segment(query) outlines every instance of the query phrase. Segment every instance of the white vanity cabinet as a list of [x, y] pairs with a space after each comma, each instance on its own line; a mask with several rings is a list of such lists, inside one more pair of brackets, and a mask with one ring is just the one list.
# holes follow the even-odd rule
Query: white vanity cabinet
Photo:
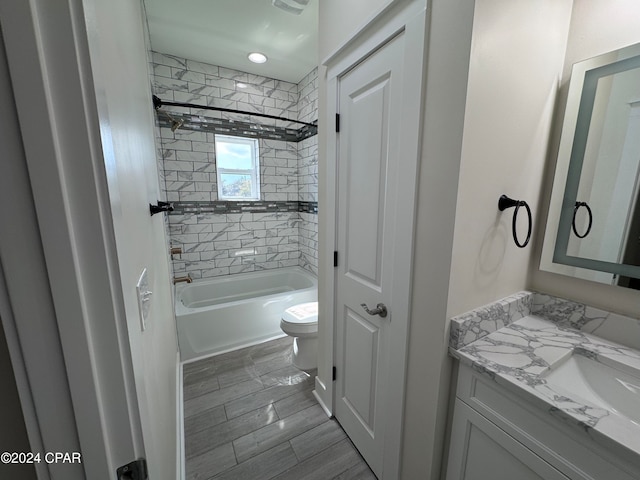
[[460, 364], [446, 480], [453, 480], [631, 480], [640, 480], [640, 466], [622, 450], [618, 451], [614, 448], [604, 448], [591, 439], [588, 434], [566, 424], [538, 405], [534, 405], [518, 395], [514, 395], [490, 379], [475, 372], [466, 365]]
[[455, 405], [455, 414], [452, 432], [452, 439], [447, 476], [447, 480], [554, 480], [565, 480], [569, 478], [561, 473], [534, 453], [463, 402], [458, 399]]

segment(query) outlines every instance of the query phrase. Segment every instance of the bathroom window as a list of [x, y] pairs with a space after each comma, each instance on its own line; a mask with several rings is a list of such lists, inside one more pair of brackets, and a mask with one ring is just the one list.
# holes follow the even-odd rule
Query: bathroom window
[[223, 200], [260, 200], [259, 153], [258, 140], [247, 138], [224, 135], [215, 135], [215, 146], [218, 199]]

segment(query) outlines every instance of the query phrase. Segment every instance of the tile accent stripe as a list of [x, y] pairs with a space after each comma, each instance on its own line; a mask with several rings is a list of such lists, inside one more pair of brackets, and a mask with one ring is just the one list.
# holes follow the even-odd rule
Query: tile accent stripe
[[317, 202], [289, 201], [202, 201], [177, 201], [172, 203], [174, 210], [168, 214], [170, 215], [199, 214], [209, 213], [220, 214], [245, 213], [295, 212], [301, 212], [317, 214]]
[[298, 204], [298, 210], [296, 211], [300, 212], [316, 214], [318, 213], [318, 202], [313, 202], [299, 201]]
[[[272, 139], [297, 143], [312, 136], [317, 135], [317, 126], [304, 126], [298, 129], [263, 125], [255, 123], [207, 117], [198, 115], [183, 114], [171, 112], [171, 116], [178, 120], [183, 120], [184, 122], [180, 129], [186, 130], [225, 134], [230, 134], [243, 137]], [[171, 128], [171, 121], [161, 113], [157, 113], [158, 123], [160, 127]]]

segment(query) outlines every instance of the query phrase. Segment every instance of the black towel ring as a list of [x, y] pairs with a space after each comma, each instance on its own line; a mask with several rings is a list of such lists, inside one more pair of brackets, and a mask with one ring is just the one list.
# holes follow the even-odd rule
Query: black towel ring
[[[574, 206], [573, 216], [572, 223], [572, 229], [575, 235], [579, 238], [585, 238], [590, 232], [592, 227], [593, 219], [592, 211], [589, 206], [586, 202], [576, 202]], [[583, 235], [578, 234], [576, 227], [576, 215], [580, 207], [586, 207], [589, 218], [589, 222], [586, 231]]]
[[[515, 207], [512, 222], [512, 233], [514, 241], [517, 247], [522, 248], [526, 247], [530, 240], [532, 229], [532, 216], [530, 208], [525, 200], [514, 200], [503, 194], [499, 199], [498, 206], [499, 210], [503, 211], [508, 208]], [[528, 218], [528, 231], [526, 239], [522, 244], [518, 241], [516, 228], [518, 209], [523, 206], [524, 206], [527, 212]]]

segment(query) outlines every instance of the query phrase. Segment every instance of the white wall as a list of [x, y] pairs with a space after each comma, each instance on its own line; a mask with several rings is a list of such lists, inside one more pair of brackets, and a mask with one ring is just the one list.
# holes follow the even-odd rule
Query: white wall
[[[476, 4], [456, 221], [448, 316], [456, 315], [526, 288], [534, 251], [532, 242], [524, 250], [515, 246], [511, 233], [513, 208], [499, 213], [497, 203], [501, 194], [528, 201], [534, 217], [534, 232], [541, 228], [537, 215], [541, 198], [540, 189], [543, 177], [557, 91], [562, 67], [571, 10], [571, 1], [540, 1], [478, 0]], [[518, 218], [520, 241], [526, 239], [526, 212], [521, 208]]]
[[[176, 400], [177, 344], [167, 254], [168, 249], [162, 215], [149, 216], [149, 204], [160, 198], [154, 139], [154, 122], [141, 6], [140, 2], [124, 0], [106, 2], [87, 0], [85, 4], [92, 68], [97, 97], [104, 157], [111, 203], [122, 287], [147, 460], [150, 478], [171, 479], [176, 477], [178, 431], [176, 419], [177, 405]], [[141, 332], [135, 284], [144, 268], [148, 269], [152, 302], [146, 330]]]
[[321, 0], [319, 4], [319, 34], [318, 38], [319, 48], [319, 58], [321, 62], [336, 49], [349, 39], [381, 10], [398, 0]]
[[[543, 202], [539, 222], [541, 226], [546, 219], [563, 119], [563, 115], [572, 65], [577, 62], [632, 44], [640, 42], [640, 30], [637, 25], [640, 14], [640, 4], [633, 0], [574, 0], [571, 23], [562, 76], [562, 87], [558, 99], [556, 119], [553, 126], [552, 141], [544, 184]], [[530, 288], [563, 297], [586, 303], [604, 309], [638, 318], [638, 306], [640, 299], [640, 292], [624, 288], [596, 283], [542, 271], [538, 268], [544, 228], [539, 228], [535, 260], [529, 280]]]

